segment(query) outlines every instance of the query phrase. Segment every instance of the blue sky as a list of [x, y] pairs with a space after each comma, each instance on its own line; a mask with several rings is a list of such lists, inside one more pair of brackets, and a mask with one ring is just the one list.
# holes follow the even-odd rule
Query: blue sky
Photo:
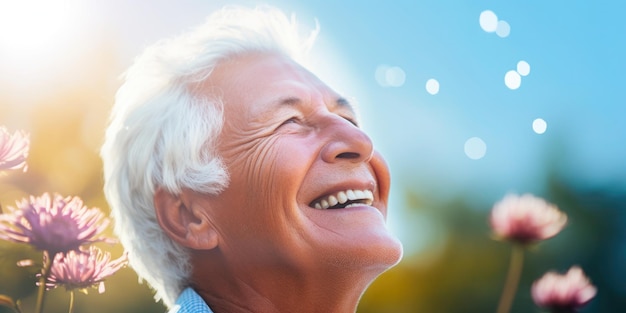
[[[353, 6], [317, 9], [322, 26], [332, 30], [333, 41], [341, 45], [344, 60], [350, 60], [351, 70], [364, 80], [368, 94], [365, 101], [376, 110], [374, 121], [384, 117], [382, 123], [371, 121], [393, 158], [419, 170], [435, 172], [428, 175], [467, 173], [469, 178], [481, 174], [486, 184], [504, 181], [493, 176], [504, 175], [515, 181], [517, 176], [526, 176], [541, 169], [536, 161], [545, 158], [544, 151], [557, 140], [562, 140], [568, 153], [567, 165], [592, 180], [601, 180], [618, 173], [625, 174], [626, 146], [626, 127], [622, 120], [626, 112], [626, 98], [622, 92], [626, 67], [626, 26], [620, 20], [617, 12], [623, 12], [624, 4], [598, 4], [580, 1], [413, 1], [391, 6], [392, 1], [366, 7]], [[399, 88], [379, 88], [372, 76], [377, 64], [399, 65], [406, 72], [406, 82]], [[483, 31], [478, 23], [480, 12], [490, 9], [511, 25], [510, 35], [505, 38]], [[504, 74], [515, 67], [520, 59], [530, 63], [531, 71], [517, 90], [508, 89], [503, 82]], [[484, 158], [468, 162], [463, 152], [463, 142], [474, 135], [483, 138], [488, 148]], [[436, 78], [441, 84], [441, 91], [433, 97], [425, 92], [424, 83], [429, 78]], [[531, 127], [534, 118], [543, 118], [549, 127], [543, 135], [534, 134]], [[465, 184], [464, 178], [449, 178]]]

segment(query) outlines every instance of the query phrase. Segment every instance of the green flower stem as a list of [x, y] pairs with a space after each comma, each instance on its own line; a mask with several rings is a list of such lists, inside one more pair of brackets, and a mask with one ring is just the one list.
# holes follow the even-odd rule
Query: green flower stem
[[509, 268], [505, 284], [500, 300], [497, 311], [497, 313], [509, 313], [520, 279], [523, 266], [524, 250], [524, 246], [520, 244], [513, 244], [512, 251]]
[[22, 300], [17, 300], [14, 308], [17, 313], [22, 313], [20, 306], [20, 301]]
[[14, 310], [18, 313], [22, 313], [20, 306], [17, 302], [14, 308]]
[[[36, 313], [40, 313], [42, 312], [45, 295], [46, 285], [46, 281], [50, 271], [51, 267], [56, 254], [49, 257], [44, 257], [44, 262], [42, 272], [39, 280], [39, 284], [37, 300], [36, 305]], [[48, 252], [43, 252], [46, 253]]]
[[70, 293], [70, 298], [69, 309], [68, 313], [73, 313], [74, 309], [74, 290], [71, 290]]

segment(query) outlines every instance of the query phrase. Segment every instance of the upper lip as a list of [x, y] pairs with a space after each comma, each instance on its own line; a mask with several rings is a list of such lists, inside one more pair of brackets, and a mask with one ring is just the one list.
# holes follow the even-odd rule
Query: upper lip
[[318, 209], [329, 209], [343, 208], [353, 203], [357, 203], [363, 205], [372, 205], [375, 199], [374, 186], [373, 182], [361, 187], [356, 186], [335, 188], [331, 191], [326, 192], [319, 196], [309, 203], [309, 206]]

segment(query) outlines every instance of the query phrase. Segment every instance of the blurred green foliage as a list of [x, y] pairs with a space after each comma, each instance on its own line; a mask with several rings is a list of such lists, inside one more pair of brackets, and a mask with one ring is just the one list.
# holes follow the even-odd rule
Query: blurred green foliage
[[35, 250], [27, 245], [15, 243], [3, 240], [0, 240], [0, 295], [7, 296], [14, 302], [30, 295], [36, 291], [36, 280], [37, 268], [33, 266], [23, 267], [17, 266], [17, 262], [25, 260], [41, 260], [43, 254]]

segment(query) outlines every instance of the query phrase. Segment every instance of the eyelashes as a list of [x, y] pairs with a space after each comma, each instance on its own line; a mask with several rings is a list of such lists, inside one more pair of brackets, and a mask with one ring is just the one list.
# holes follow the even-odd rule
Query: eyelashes
[[282, 122], [279, 126], [280, 127], [288, 124], [295, 123], [300, 123], [300, 118], [296, 117], [292, 117]]
[[284, 128], [293, 129], [293, 127], [289, 127], [289, 126], [294, 125], [300, 125], [302, 124], [302, 120], [298, 117], [296, 116], [294, 116], [287, 119], [286, 119], [277, 126], [274, 130], [274, 132], [278, 132], [280, 130]]
[[342, 118], [343, 118], [352, 124], [356, 127], [359, 128], [359, 126], [357, 122], [353, 119], [349, 117], [345, 117], [343, 115]]

